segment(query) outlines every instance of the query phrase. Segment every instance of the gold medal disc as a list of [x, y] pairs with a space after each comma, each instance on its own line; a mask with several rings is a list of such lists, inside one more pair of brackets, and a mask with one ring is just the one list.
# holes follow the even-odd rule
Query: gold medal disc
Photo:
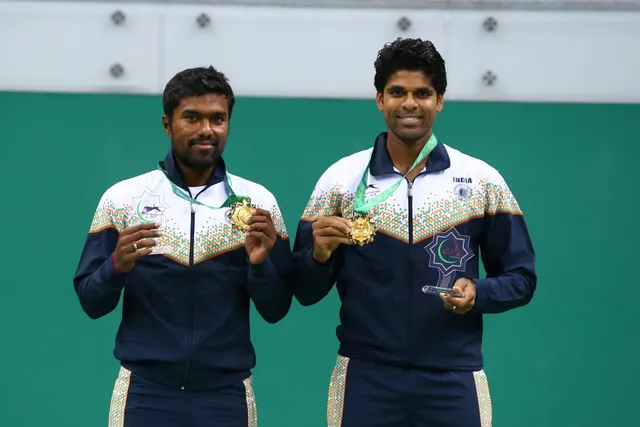
[[350, 241], [360, 246], [365, 246], [363, 245], [373, 242], [376, 231], [376, 228], [366, 216], [360, 216], [352, 220], [351, 230], [349, 234]]
[[227, 213], [227, 217], [231, 223], [232, 229], [236, 229], [238, 230], [245, 231], [247, 226], [246, 222], [251, 215], [254, 208], [255, 207], [245, 200], [237, 202], [234, 206], [231, 207]]

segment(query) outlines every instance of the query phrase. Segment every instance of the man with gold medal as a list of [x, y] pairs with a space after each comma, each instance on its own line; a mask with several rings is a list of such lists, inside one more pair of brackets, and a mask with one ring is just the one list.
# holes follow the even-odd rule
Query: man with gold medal
[[[187, 69], [177, 74], [167, 83], [163, 96], [164, 115], [161, 120], [172, 147], [154, 170], [116, 183], [103, 194], [96, 210], [73, 282], [80, 304], [90, 318], [99, 318], [113, 312], [122, 297], [123, 310], [113, 353], [121, 364], [112, 393], [108, 427], [208, 427], [212, 426], [257, 427], [257, 406], [252, 384], [252, 370], [257, 362], [250, 332], [250, 303], [266, 321], [274, 324], [288, 314], [292, 299], [288, 278], [292, 263], [287, 231], [275, 197], [263, 186], [229, 172], [222, 156], [227, 140], [235, 96], [224, 74], [210, 67]], [[100, 424], [99, 418], [88, 424]]]
[[[299, 223], [294, 246], [294, 296], [303, 305], [317, 304], [336, 286], [341, 302], [337, 332], [339, 345], [337, 361], [330, 380], [327, 418], [328, 427], [491, 427], [492, 407], [482, 354], [482, 319], [485, 315], [505, 312], [525, 305], [532, 299], [537, 283], [534, 252], [521, 209], [502, 176], [492, 166], [439, 141], [433, 131], [436, 116], [443, 108], [447, 80], [444, 60], [431, 42], [418, 39], [399, 39], [382, 47], [375, 62], [376, 102], [388, 128], [377, 136], [372, 147], [342, 158], [329, 167], [319, 178]], [[480, 261], [488, 275], [479, 278]]]

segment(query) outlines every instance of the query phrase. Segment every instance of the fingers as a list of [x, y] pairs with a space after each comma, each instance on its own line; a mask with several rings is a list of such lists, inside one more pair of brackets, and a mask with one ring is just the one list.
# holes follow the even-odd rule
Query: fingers
[[276, 237], [276, 230], [271, 218], [270, 214], [266, 211], [261, 209], [256, 209], [254, 214], [246, 220], [247, 225], [246, 230], [249, 233], [256, 231], [264, 233], [267, 237], [272, 239]]
[[127, 245], [140, 240], [147, 238], [152, 238], [159, 237], [163, 234], [157, 230], [151, 230], [145, 229], [126, 234], [125, 233], [128, 229], [121, 234], [119, 243], [122, 245]]
[[314, 231], [317, 230], [323, 230], [328, 228], [332, 228], [340, 231], [344, 235], [349, 233], [351, 225], [350, 221], [341, 217], [334, 216], [330, 217], [322, 217], [318, 219], [314, 222], [312, 227]]
[[332, 216], [324, 217], [324, 218], [329, 220], [341, 222], [350, 226], [351, 225], [351, 221], [349, 219], [345, 218], [340, 215], [336, 215]]
[[146, 222], [124, 229], [120, 234], [114, 255], [115, 255], [115, 261], [118, 270], [125, 273], [131, 270], [136, 260], [153, 252], [153, 248], [158, 243], [153, 239], [159, 237], [163, 234], [157, 230], [162, 224], [151, 222]]
[[463, 314], [466, 312], [463, 306], [459, 303], [455, 301], [460, 299], [458, 298], [452, 297], [448, 295], [441, 295], [441, 299], [443, 299], [445, 308], [450, 311], [457, 314]]
[[248, 223], [247, 227], [248, 231], [257, 230], [265, 231], [273, 227], [273, 224], [269, 222], [266, 218], [262, 218], [265, 220], [255, 220], [250, 223], [248, 221]]
[[468, 311], [472, 309], [475, 304], [475, 297], [474, 295], [466, 294], [463, 300], [462, 304], [467, 310]]
[[249, 225], [257, 223], [272, 223], [270, 216], [265, 215], [258, 213], [252, 215], [246, 220], [246, 224]]
[[137, 232], [143, 230], [151, 230], [159, 228], [161, 224], [153, 222], [146, 222], [144, 223], [138, 224], [134, 226], [127, 228], [121, 232], [121, 236], [126, 236]]
[[156, 241], [152, 239], [144, 239], [125, 245], [121, 245], [119, 249], [117, 249], [116, 254], [118, 260], [118, 264], [123, 268], [127, 268], [130, 270], [135, 262], [142, 257], [151, 254], [153, 251], [153, 247], [157, 245]]
[[257, 209], [254, 209], [251, 216], [247, 219], [246, 223], [249, 224], [256, 222], [272, 221], [271, 214], [267, 211], [259, 208], [255, 208]]
[[127, 252], [134, 252], [142, 250], [142, 249], [151, 248], [157, 244], [156, 240], [150, 239], [142, 239], [144, 240], [139, 240], [127, 246], [128, 249]]
[[150, 239], [143, 239], [126, 246], [127, 253], [123, 257], [123, 261], [128, 262], [134, 261], [144, 256], [149, 254], [153, 252], [153, 247], [157, 245], [157, 241]]
[[247, 233], [247, 237], [253, 237], [262, 240], [266, 239], [267, 236], [263, 232], [254, 230]]
[[348, 231], [346, 232], [339, 228], [333, 227], [327, 227], [323, 228], [320, 228], [312, 231], [315, 236], [338, 237], [344, 237], [348, 235]]
[[246, 231], [249, 233], [255, 232], [259, 232], [264, 234], [270, 238], [276, 238], [276, 231], [274, 226], [271, 222], [265, 221], [261, 221], [259, 222], [255, 222], [248, 226]]
[[255, 208], [252, 214], [252, 218], [253, 216], [260, 217], [265, 217], [271, 220], [271, 215], [269, 211], [259, 208]]
[[353, 245], [353, 243], [349, 238], [343, 237], [329, 237], [329, 243], [338, 243], [348, 245]]
[[462, 308], [462, 309], [467, 311], [471, 309], [473, 305], [473, 301], [475, 298], [472, 292], [465, 292], [467, 286], [462, 286], [454, 285], [452, 290], [458, 294], [462, 295], [462, 298], [458, 297], [454, 297], [450, 296], [451, 305], [452, 304], [458, 308]]
[[327, 227], [329, 228], [324, 228], [313, 231], [313, 235], [318, 244], [322, 246], [327, 245], [341, 244], [350, 245], [354, 244], [349, 238], [347, 234], [340, 230], [332, 227]]
[[247, 238], [253, 238], [258, 239], [262, 242], [262, 246], [268, 247], [272, 247], [274, 242], [275, 242], [275, 238], [261, 231], [257, 231], [253, 230], [255, 231], [249, 231], [247, 234]]
[[475, 304], [476, 292], [474, 282], [466, 278], [460, 278], [453, 284], [452, 290], [458, 294], [464, 295], [460, 298], [450, 297], [450, 302], [456, 308], [452, 310], [457, 313], [465, 313], [471, 310]]
[[440, 299], [443, 301], [445, 309], [457, 314], [464, 314], [471, 310], [473, 306], [468, 299], [469, 297], [462, 298], [450, 296], [451, 295], [440, 294]]
[[440, 299], [443, 301], [445, 308], [451, 310], [453, 307], [454, 306], [452, 302], [451, 303], [451, 298], [447, 295], [443, 294], [439, 294]]
[[348, 234], [350, 231], [350, 221], [344, 218], [334, 216], [330, 217], [322, 217], [315, 221], [312, 226], [314, 238], [320, 246], [329, 245], [333, 246], [338, 244], [351, 245], [353, 244], [349, 238]]
[[340, 217], [322, 217], [315, 221], [312, 226], [313, 232], [316, 236], [328, 236], [343, 237], [347, 236], [350, 231], [350, 227], [351, 225], [349, 221]]
[[133, 253], [129, 254], [124, 257], [125, 258], [125, 262], [130, 262], [135, 261], [139, 259], [144, 256], [151, 254], [153, 252], [153, 248], [151, 247], [146, 247], [144, 248], [139, 250]]
[[251, 216], [246, 220], [247, 228], [246, 226], [247, 237], [258, 239], [263, 243], [263, 246], [272, 246], [276, 238], [276, 230], [269, 212], [260, 208], [255, 208]]

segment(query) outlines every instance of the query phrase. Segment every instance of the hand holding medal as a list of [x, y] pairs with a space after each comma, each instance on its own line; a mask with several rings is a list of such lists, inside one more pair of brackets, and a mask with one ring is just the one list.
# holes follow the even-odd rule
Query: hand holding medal
[[252, 205], [248, 199], [244, 198], [233, 205], [228, 211], [227, 216], [231, 223], [234, 230], [240, 230], [246, 232], [245, 243], [245, 248], [249, 257], [249, 261], [253, 264], [260, 264], [264, 262], [268, 256], [276, 241], [276, 230], [270, 212]]
[[338, 216], [331, 216], [327, 217], [320, 217], [313, 223], [312, 228], [314, 241], [313, 258], [320, 263], [324, 263], [328, 261], [332, 253], [337, 249], [340, 244], [350, 244], [352, 243], [348, 237], [352, 226], [351, 222]]

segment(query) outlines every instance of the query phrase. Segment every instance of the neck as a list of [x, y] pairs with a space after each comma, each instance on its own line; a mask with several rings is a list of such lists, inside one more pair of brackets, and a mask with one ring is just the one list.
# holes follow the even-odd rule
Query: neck
[[[424, 147], [431, 136], [432, 132], [430, 131], [427, 135], [414, 142], [403, 141], [391, 132], [388, 132], [387, 144], [387, 149], [391, 158], [394, 167], [404, 174], [408, 172], [418, 156], [423, 147]], [[418, 171], [422, 169], [427, 161], [426, 157], [419, 165], [417, 165], [414, 171]]]
[[180, 172], [183, 181], [186, 185], [190, 187], [194, 187], [203, 186], [207, 184], [211, 178], [215, 166], [208, 167], [203, 169], [188, 167], [183, 164], [176, 158], [176, 164]]

